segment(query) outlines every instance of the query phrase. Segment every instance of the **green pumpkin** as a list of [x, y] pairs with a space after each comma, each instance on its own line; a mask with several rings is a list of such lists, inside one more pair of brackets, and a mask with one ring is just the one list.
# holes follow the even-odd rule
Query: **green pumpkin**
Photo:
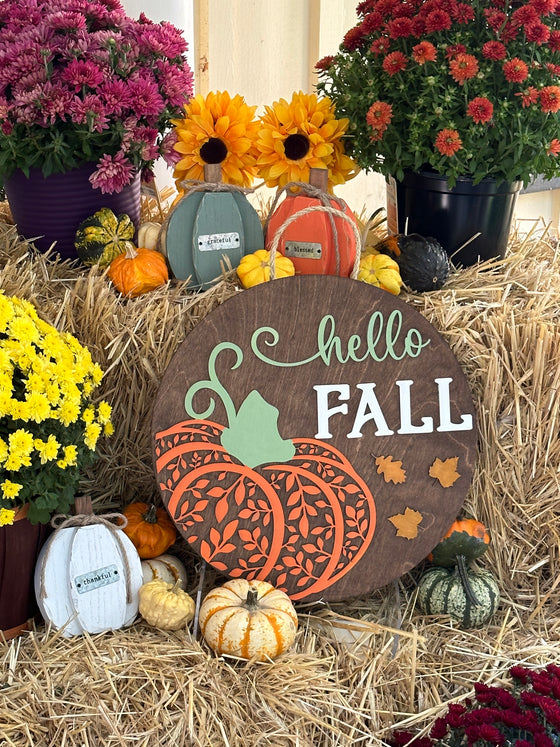
[[414, 291], [428, 291], [440, 289], [448, 278], [451, 268], [449, 257], [438, 241], [432, 237], [424, 237], [416, 233], [410, 234], [400, 234], [391, 241], [383, 241], [376, 247], [383, 253], [389, 254], [397, 261], [403, 282]]
[[423, 574], [418, 584], [417, 603], [424, 613], [431, 615], [442, 615], [446, 614], [459, 623], [461, 628], [476, 628], [484, 626], [496, 611], [499, 605], [500, 595], [497, 580], [490, 571], [467, 568], [464, 578], [457, 568], [432, 567]]
[[83, 221], [76, 230], [75, 245], [78, 256], [83, 263], [90, 266], [96, 264], [103, 268], [107, 267], [115, 257], [125, 252], [128, 242], [132, 241], [135, 233], [135, 227], [130, 217], [125, 214], [116, 215], [108, 207], [103, 207], [94, 214]]

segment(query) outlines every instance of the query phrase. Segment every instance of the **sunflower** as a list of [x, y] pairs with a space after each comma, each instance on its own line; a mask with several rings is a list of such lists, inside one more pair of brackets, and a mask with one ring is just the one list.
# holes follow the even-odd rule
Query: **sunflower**
[[319, 99], [316, 95], [300, 93], [293, 93], [291, 102], [281, 99], [265, 109], [265, 113], [261, 118], [257, 141], [259, 173], [268, 187], [282, 186], [291, 181], [308, 181], [310, 168], [327, 168], [329, 173], [329, 189], [355, 176], [359, 169], [351, 159], [344, 154], [343, 136], [348, 126], [348, 119], [336, 119], [334, 106], [328, 98]]
[[240, 94], [231, 98], [228, 92], [210, 92], [205, 99], [199, 93], [185, 105], [185, 115], [183, 119], [172, 120], [177, 140], [172, 147], [182, 156], [175, 166], [174, 177], [178, 183], [183, 180], [204, 180], [204, 164], [221, 164], [223, 182], [242, 186], [250, 186], [257, 173], [255, 143], [260, 122], [253, 117], [257, 107], [248, 106]]

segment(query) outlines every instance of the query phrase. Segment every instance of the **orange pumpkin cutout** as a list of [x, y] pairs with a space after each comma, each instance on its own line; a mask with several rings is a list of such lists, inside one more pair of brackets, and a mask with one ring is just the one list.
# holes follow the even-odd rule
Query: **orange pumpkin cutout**
[[[342, 453], [325, 442], [308, 438], [293, 438], [293, 456], [286, 461], [247, 466], [222, 446], [224, 426], [207, 420], [187, 420], [157, 434], [155, 443], [156, 471], [167, 509], [177, 526], [196, 552], [216, 569], [249, 580], [268, 580], [296, 600], [319, 594], [339, 580], [359, 562], [371, 543], [375, 530], [375, 502], [369, 488]], [[310, 538], [302, 551], [294, 555], [290, 546], [301, 537]], [[251, 529], [238, 529], [240, 519], [249, 519], [255, 526]], [[347, 532], [352, 532], [352, 541], [343, 549]], [[208, 520], [207, 508], [214, 505], [212, 520]]]
[[[300, 193], [289, 193], [280, 205], [274, 209], [267, 223], [265, 248], [270, 251], [277, 233], [281, 232], [277, 250], [292, 260], [297, 274], [318, 274], [350, 277], [353, 270], [359, 248], [358, 241], [359, 231], [357, 222], [353, 213], [343, 200], [334, 197], [326, 192], [328, 173], [325, 169], [310, 169], [310, 184], [313, 189], [307, 190], [302, 185]], [[330, 212], [315, 210], [307, 212], [309, 208], [318, 207], [322, 205], [332, 208]], [[290, 218], [299, 214], [289, 225], [283, 226]], [[332, 209], [340, 211], [341, 215], [335, 215]], [[342, 214], [346, 215], [347, 219], [342, 218]], [[355, 231], [351, 222], [356, 226]]]

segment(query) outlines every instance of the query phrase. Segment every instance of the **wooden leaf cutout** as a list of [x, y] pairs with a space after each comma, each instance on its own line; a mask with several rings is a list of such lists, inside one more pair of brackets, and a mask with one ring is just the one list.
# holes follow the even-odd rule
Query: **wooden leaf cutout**
[[461, 475], [457, 471], [458, 457], [452, 457], [443, 461], [438, 458], [435, 459], [429, 470], [429, 475], [439, 481], [442, 487], [446, 488], [452, 486]]
[[377, 468], [377, 473], [382, 474], [386, 482], [392, 482], [395, 484], [400, 484], [406, 482], [406, 471], [402, 467], [402, 461], [393, 460], [393, 456], [378, 456], [375, 461]]
[[403, 537], [410, 540], [416, 538], [418, 534], [418, 527], [424, 516], [418, 511], [407, 507], [403, 513], [389, 517], [389, 520], [397, 529], [396, 537]]

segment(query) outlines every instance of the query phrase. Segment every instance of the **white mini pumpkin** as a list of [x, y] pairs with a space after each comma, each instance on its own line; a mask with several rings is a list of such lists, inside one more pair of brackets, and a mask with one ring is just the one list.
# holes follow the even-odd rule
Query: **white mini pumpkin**
[[159, 237], [161, 230], [161, 224], [152, 221], [148, 221], [140, 224], [137, 237], [137, 246], [155, 250], [159, 249]]
[[145, 584], [153, 580], [161, 580], [167, 583], [175, 584], [178, 580], [181, 589], [186, 590], [187, 584], [187, 574], [185, 566], [177, 557], [170, 554], [163, 554], [153, 558], [142, 560], [143, 582]]

